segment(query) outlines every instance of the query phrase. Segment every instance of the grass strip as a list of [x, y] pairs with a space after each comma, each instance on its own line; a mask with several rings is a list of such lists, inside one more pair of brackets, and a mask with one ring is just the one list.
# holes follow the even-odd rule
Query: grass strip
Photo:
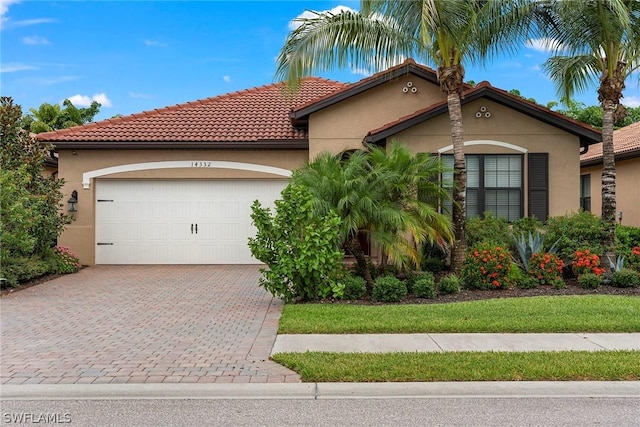
[[493, 299], [443, 304], [403, 305], [379, 305], [375, 306], [340, 304], [289, 304], [285, 306], [279, 328], [279, 334], [305, 334], [314, 333], [329, 334], [352, 333], [481, 333], [519, 333], [608, 332], [640, 332], [640, 298], [632, 296], [592, 295], [560, 296]]
[[302, 353], [281, 353], [271, 356], [273, 360], [299, 373], [303, 382], [398, 382], [473, 381], [581, 381], [592, 380], [597, 381], [640, 380], [640, 351], [563, 351], [561, 352], [458, 352], [436, 353], [385, 353], [379, 354], [310, 352]]

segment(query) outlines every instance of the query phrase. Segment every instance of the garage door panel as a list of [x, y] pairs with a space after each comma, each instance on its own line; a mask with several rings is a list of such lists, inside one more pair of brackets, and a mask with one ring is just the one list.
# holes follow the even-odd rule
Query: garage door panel
[[[96, 202], [96, 243], [106, 243], [96, 247], [96, 264], [221, 264], [260, 263], [253, 258], [247, 245], [248, 237], [255, 235], [256, 229], [252, 226], [250, 217], [252, 200], [259, 199], [264, 206], [272, 206], [287, 182], [283, 180], [99, 180], [96, 184], [96, 199], [114, 200], [112, 202]], [[197, 223], [197, 235], [194, 229]]]

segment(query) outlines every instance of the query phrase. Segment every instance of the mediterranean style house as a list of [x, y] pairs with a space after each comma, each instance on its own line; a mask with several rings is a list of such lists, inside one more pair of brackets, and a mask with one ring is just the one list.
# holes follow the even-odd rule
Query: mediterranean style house
[[[451, 162], [452, 150], [446, 98], [440, 90], [434, 70], [410, 60], [350, 85], [318, 78], [305, 78], [296, 94], [285, 91], [285, 84], [277, 83], [133, 115], [38, 135], [39, 140], [54, 143], [58, 154], [58, 176], [66, 181], [64, 192], [77, 201], [76, 219], [61, 236], [59, 242], [78, 253], [83, 264], [194, 264], [257, 263], [247, 248], [247, 238], [254, 233], [250, 218], [250, 206], [255, 198], [268, 205], [278, 198], [291, 173], [323, 151], [337, 153], [362, 148], [364, 143], [384, 145], [393, 139], [407, 145], [413, 152], [429, 152]], [[600, 131], [482, 82], [475, 87], [467, 86], [462, 103], [468, 176], [467, 212], [470, 217], [490, 211], [511, 221], [529, 215], [543, 219], [579, 210], [580, 153], [601, 140]]]
[[[621, 224], [640, 227], [640, 123], [636, 123], [614, 131], [614, 155], [616, 166], [616, 206], [618, 213], [618, 219]], [[590, 147], [589, 151], [580, 157], [580, 207], [585, 210], [593, 212], [597, 216], [601, 216], [601, 179], [603, 158], [602, 151], [602, 143]]]

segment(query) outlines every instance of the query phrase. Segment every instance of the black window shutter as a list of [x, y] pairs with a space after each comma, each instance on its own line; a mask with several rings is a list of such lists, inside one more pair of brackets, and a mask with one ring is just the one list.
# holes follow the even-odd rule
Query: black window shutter
[[528, 153], [528, 211], [530, 217], [535, 217], [542, 221], [546, 221], [549, 213], [548, 180], [548, 153]]

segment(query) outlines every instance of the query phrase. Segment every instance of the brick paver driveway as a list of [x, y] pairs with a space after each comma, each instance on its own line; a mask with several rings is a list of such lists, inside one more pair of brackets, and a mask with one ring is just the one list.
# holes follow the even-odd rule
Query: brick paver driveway
[[3, 384], [128, 383], [300, 382], [298, 375], [268, 359], [275, 337], [282, 304], [257, 285], [259, 274], [257, 266], [97, 266], [3, 297], [1, 304], [1, 378]]

